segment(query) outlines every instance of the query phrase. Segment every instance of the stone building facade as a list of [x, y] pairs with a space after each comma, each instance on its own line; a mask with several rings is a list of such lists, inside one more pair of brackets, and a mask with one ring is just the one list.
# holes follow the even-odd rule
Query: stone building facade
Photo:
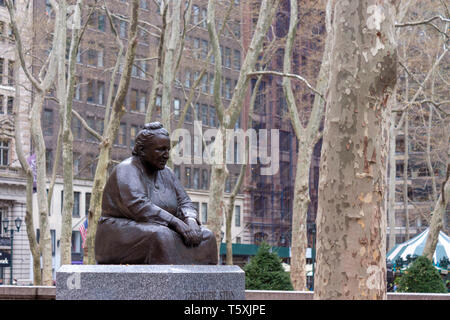
[[[28, 283], [31, 278], [30, 269], [31, 263], [27, 233], [25, 225], [26, 203], [26, 181], [17, 156], [15, 135], [17, 130], [21, 140], [20, 144], [25, 158], [30, 157], [30, 135], [28, 114], [30, 110], [31, 101], [30, 86], [24, 74], [18, 66], [15, 50], [15, 41], [9, 23], [9, 14], [4, 1], [0, 1], [0, 228], [0, 251], [10, 255], [12, 250], [12, 277], [11, 273], [11, 267], [0, 267], [0, 282], [4, 284], [11, 284], [11, 277], [14, 283]], [[19, 27], [32, 30], [31, 18], [32, 4], [28, 7], [24, 6], [26, 1], [18, 0], [16, 4], [20, 18], [24, 17], [24, 24]], [[21, 225], [18, 231], [15, 226], [15, 219], [21, 219]], [[23, 39], [25, 43], [30, 41], [29, 33]], [[17, 82], [21, 82], [21, 86], [17, 86]], [[14, 231], [11, 238], [11, 228]], [[5, 231], [6, 223], [9, 225]], [[20, 128], [16, 128], [16, 122]]]

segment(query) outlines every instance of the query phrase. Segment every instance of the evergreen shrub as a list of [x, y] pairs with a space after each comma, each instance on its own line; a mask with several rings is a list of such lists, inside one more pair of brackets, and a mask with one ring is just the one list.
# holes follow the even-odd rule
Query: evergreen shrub
[[396, 279], [398, 286], [398, 292], [434, 293], [447, 293], [447, 290], [438, 270], [433, 265], [431, 261], [425, 257], [421, 256], [415, 260], [400, 278]]
[[294, 290], [288, 273], [284, 270], [280, 259], [276, 253], [271, 252], [270, 247], [267, 243], [263, 243], [258, 250], [256, 255], [244, 266], [246, 287], [247, 290]]

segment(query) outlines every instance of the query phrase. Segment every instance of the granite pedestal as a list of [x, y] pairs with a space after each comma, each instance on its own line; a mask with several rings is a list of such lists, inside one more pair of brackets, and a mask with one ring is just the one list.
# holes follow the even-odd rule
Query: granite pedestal
[[245, 300], [245, 272], [237, 266], [183, 265], [63, 265], [56, 273], [56, 300], [63, 300]]

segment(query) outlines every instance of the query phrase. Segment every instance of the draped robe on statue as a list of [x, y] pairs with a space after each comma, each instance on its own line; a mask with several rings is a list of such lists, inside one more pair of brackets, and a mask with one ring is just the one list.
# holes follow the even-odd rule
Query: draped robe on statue
[[172, 219], [178, 218], [184, 221], [190, 217], [196, 219], [200, 226], [198, 213], [179, 181], [169, 167], [149, 173], [137, 156], [132, 156], [119, 164], [115, 167], [105, 186], [102, 203], [102, 214], [98, 222], [95, 244], [95, 255], [97, 263], [102, 264], [217, 264], [217, 247], [214, 235], [211, 231], [201, 226], [202, 240], [198, 246], [191, 247], [185, 245], [182, 238], [177, 232], [170, 228]]

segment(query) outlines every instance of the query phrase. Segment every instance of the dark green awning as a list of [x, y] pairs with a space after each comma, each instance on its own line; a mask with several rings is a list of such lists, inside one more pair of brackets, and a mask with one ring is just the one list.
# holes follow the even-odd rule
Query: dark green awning
[[[232, 244], [232, 249], [234, 257], [235, 256], [239, 255], [246, 256], [252, 256], [256, 255], [257, 251], [258, 251], [259, 247], [258, 245], [250, 244]], [[274, 247], [276, 246], [272, 247], [272, 252], [273, 252], [277, 253], [280, 258], [289, 258], [289, 247]], [[226, 255], [226, 245], [225, 243], [221, 243], [220, 252], [221, 255]]]

